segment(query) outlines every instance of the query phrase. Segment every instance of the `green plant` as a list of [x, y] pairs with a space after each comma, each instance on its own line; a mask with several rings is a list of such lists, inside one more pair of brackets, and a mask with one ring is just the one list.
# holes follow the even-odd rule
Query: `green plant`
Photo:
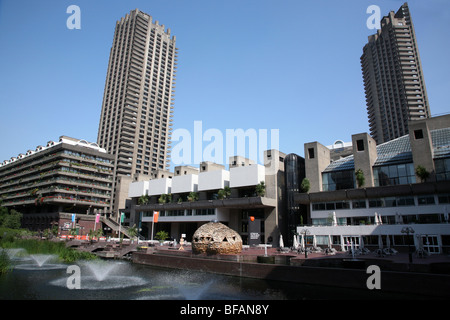
[[12, 270], [12, 267], [11, 262], [7, 253], [6, 252], [6, 251], [0, 249], [0, 275], [3, 274], [4, 274]]
[[196, 192], [190, 192], [187, 198], [189, 202], [191, 202], [198, 201], [199, 197], [198, 193]]
[[158, 232], [157, 232], [155, 236], [155, 238], [161, 242], [168, 238], [169, 235], [168, 232], [162, 230]]
[[364, 186], [365, 180], [364, 174], [362, 170], [360, 169], [359, 169], [355, 171], [355, 175], [358, 187], [360, 187]]
[[171, 194], [161, 194], [161, 195], [158, 199], [158, 203], [162, 204], [167, 203], [171, 201]]
[[426, 168], [420, 165], [419, 164], [416, 168], [415, 172], [417, 176], [421, 179], [421, 182], [425, 182], [428, 178], [430, 174], [426, 169]]
[[223, 199], [229, 198], [231, 195], [231, 191], [230, 187], [227, 186], [225, 187], [224, 188], [219, 190], [218, 193], [218, 199], [222, 200]]
[[138, 204], [141, 205], [147, 205], [149, 201], [149, 196], [147, 195], [142, 195], [138, 200]]
[[256, 184], [255, 191], [257, 195], [257, 196], [262, 197], [265, 195], [266, 188], [265, 185], [264, 181], [261, 181], [257, 186]]
[[13, 229], [19, 229], [21, 226], [21, 220], [23, 215], [19, 212], [13, 209], [11, 209], [8, 213], [3, 215], [1, 221], [3, 227]]
[[301, 183], [301, 192], [306, 193], [310, 190], [310, 183], [309, 179], [305, 178], [304, 178]]
[[134, 224], [133, 226], [128, 228], [127, 232], [130, 238], [135, 238], [137, 236], [138, 232], [136, 225]]

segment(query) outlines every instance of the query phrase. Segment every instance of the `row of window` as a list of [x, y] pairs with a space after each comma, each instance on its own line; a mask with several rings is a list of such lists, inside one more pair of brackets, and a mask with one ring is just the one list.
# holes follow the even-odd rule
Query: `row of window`
[[424, 195], [413, 197], [415, 196], [391, 197], [377, 198], [364, 200], [342, 201], [328, 202], [312, 203], [312, 210], [315, 211], [336, 210], [349, 209], [372, 208], [383, 207], [394, 207], [422, 205], [447, 204], [450, 203], [450, 194], [443, 194], [441, 195]]
[[[416, 178], [414, 164], [412, 163], [405, 163], [373, 167], [374, 181], [375, 187], [382, 186], [408, 184], [417, 183]], [[324, 172], [322, 175], [322, 185], [323, 191], [333, 191], [338, 190], [351, 189], [356, 187], [355, 173], [353, 169], [351, 170], [329, 172]], [[450, 180], [450, 158], [446, 158], [444, 159], [435, 159], [435, 164], [436, 180], [441, 181]]]
[[[211, 209], [197, 209], [175, 210], [161, 210], [159, 214], [160, 217], [183, 216], [189, 216], [210, 215], [215, 215], [215, 209], [209, 208]], [[152, 211], [147, 211], [149, 212], [143, 212], [143, 217], [150, 217], [154, 216]]]

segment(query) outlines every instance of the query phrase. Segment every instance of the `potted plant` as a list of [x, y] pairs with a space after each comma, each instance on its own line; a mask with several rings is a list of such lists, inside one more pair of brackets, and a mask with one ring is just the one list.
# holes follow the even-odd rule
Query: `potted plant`
[[187, 198], [189, 202], [191, 202], [198, 201], [199, 197], [198, 193], [196, 192], [190, 192]]
[[265, 195], [265, 185], [264, 181], [261, 181], [257, 186], [256, 184], [255, 191], [257, 196], [262, 197]]
[[306, 193], [310, 190], [310, 183], [309, 179], [305, 178], [304, 178], [301, 183], [301, 192]]
[[362, 170], [361, 169], [357, 169], [359, 170], [355, 171], [355, 175], [358, 187], [360, 188], [360, 187], [364, 186], [365, 180], [364, 174]]
[[425, 182], [428, 178], [430, 174], [426, 169], [426, 168], [420, 165], [419, 164], [416, 168], [415, 172], [417, 176], [421, 179], [421, 182]]
[[163, 244], [164, 240], [168, 238], [168, 232], [162, 230], [158, 232], [157, 232], [155, 236], [156, 239], [159, 240], [161, 246]]

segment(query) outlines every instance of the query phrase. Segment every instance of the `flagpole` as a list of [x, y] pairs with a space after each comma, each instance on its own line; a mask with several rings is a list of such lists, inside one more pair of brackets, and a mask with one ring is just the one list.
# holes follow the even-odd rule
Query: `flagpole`
[[154, 219], [155, 211], [153, 211], [152, 224], [151, 240], [153, 243], [153, 238], [154, 224]]
[[122, 221], [122, 217], [123, 213], [120, 214], [119, 223], [119, 227], [118, 236], [120, 242], [121, 225]]

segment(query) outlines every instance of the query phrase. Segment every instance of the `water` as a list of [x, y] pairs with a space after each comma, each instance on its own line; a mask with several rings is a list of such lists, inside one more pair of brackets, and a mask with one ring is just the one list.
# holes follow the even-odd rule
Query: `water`
[[45, 265], [51, 265], [48, 260], [40, 267], [34, 262], [29, 262], [30, 268], [17, 268], [20, 264], [10, 273], [0, 276], [0, 300], [22, 300], [26, 299], [43, 300], [265, 300], [352, 299], [401, 299], [422, 298], [407, 295], [388, 293], [372, 290], [359, 290], [260, 280], [219, 275], [185, 270], [166, 269], [134, 264], [123, 261], [100, 260], [96, 261], [81, 261], [76, 264], [80, 268], [81, 280], [81, 289], [68, 289], [67, 280], [73, 273], [67, 271], [68, 264], [58, 269], [46, 269]]

